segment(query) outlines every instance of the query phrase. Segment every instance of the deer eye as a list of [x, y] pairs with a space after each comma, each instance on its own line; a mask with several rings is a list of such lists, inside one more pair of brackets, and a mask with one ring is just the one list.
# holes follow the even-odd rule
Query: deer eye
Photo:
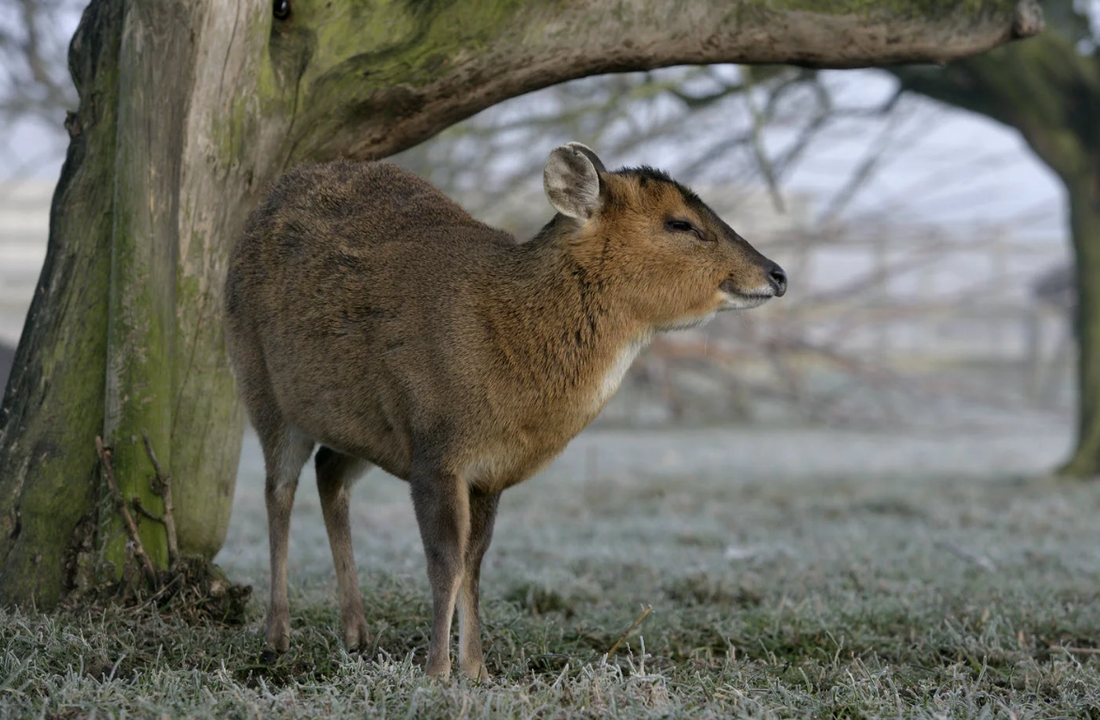
[[278, 20], [286, 20], [290, 14], [290, 0], [273, 0], [273, 15]]
[[710, 239], [702, 233], [699, 229], [695, 227], [688, 221], [680, 219], [670, 219], [665, 222], [665, 229], [672, 232], [685, 233], [690, 233], [694, 235], [696, 239], [706, 242]]

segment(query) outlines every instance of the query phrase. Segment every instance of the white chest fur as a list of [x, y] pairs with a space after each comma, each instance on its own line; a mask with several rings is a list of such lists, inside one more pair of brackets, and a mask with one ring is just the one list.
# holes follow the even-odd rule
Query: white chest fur
[[632, 341], [619, 349], [610, 366], [606, 369], [593, 398], [593, 404], [596, 409], [601, 408], [618, 389], [627, 371], [639, 353], [649, 345], [650, 339], [649, 337]]

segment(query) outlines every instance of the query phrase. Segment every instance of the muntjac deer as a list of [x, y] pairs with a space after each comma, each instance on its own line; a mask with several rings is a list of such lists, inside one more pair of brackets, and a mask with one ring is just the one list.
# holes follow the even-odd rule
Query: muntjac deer
[[480, 222], [420, 178], [389, 164], [341, 162], [301, 167], [283, 176], [254, 213], [231, 255], [226, 288], [227, 344], [235, 376], [264, 452], [271, 567], [265, 642], [275, 652], [289, 648], [287, 565], [289, 519], [300, 472], [316, 446], [317, 485], [335, 566], [344, 639], [351, 650], [371, 643], [362, 606], [350, 538], [348, 494], [354, 479], [375, 465], [408, 482], [427, 561], [434, 615], [426, 668], [428, 675], [449, 676], [451, 620], [457, 604], [460, 631], [459, 666], [471, 678], [486, 679], [479, 622], [479, 580], [482, 557], [488, 548], [500, 493], [545, 467], [597, 415], [618, 387], [635, 356], [661, 331], [698, 326], [720, 311], [755, 307], [787, 291], [784, 270], [755, 250], [688, 189], [648, 166], [608, 171], [591, 149], [572, 142], [551, 152], [544, 171], [544, 191], [557, 213], [528, 243]]

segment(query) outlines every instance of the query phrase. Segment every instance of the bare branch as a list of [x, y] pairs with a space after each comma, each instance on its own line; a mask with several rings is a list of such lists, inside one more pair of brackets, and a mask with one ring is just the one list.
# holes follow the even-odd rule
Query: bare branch
[[115, 480], [110, 460], [110, 451], [105, 448], [101, 437], [96, 435], [95, 442], [97, 452], [104, 470], [110, 492], [117, 508], [122, 516], [134, 550], [134, 554], [141, 564], [142, 569], [151, 585], [157, 585], [157, 574], [141, 540], [137, 526], [130, 512], [127, 504]]
[[153, 491], [162, 497], [164, 508], [164, 515], [160, 518], [164, 525], [166, 533], [169, 567], [174, 569], [179, 555], [178, 546], [178, 538], [175, 524], [171, 477], [164, 473], [156, 456], [147, 431], [143, 430], [144, 446], [148, 457], [154, 468], [155, 474], [153, 481]]

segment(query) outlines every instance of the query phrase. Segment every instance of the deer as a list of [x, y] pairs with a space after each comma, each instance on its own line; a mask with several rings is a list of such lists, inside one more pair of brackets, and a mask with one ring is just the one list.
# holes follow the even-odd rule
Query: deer
[[482, 559], [489, 547], [501, 492], [539, 472], [595, 417], [615, 392], [632, 362], [658, 333], [701, 325], [721, 311], [753, 308], [787, 292], [787, 275], [726, 224], [690, 189], [648, 165], [609, 171], [592, 149], [570, 142], [549, 153], [542, 180], [555, 216], [528, 242], [479, 221], [425, 180], [392, 164], [344, 160], [302, 165], [281, 176], [249, 219], [230, 254], [224, 296], [225, 338], [233, 375], [263, 451], [271, 570], [265, 653], [284, 653], [290, 645], [287, 569], [289, 519], [301, 470], [313, 454], [321, 506], [335, 568], [343, 640], [349, 651], [364, 651], [373, 641], [365, 619], [350, 535], [349, 495], [353, 482], [374, 465], [407, 482], [426, 558], [433, 616], [425, 669], [429, 676], [448, 679], [453, 615], [459, 614], [458, 666], [467, 677], [487, 681], [480, 626], [479, 588]]

